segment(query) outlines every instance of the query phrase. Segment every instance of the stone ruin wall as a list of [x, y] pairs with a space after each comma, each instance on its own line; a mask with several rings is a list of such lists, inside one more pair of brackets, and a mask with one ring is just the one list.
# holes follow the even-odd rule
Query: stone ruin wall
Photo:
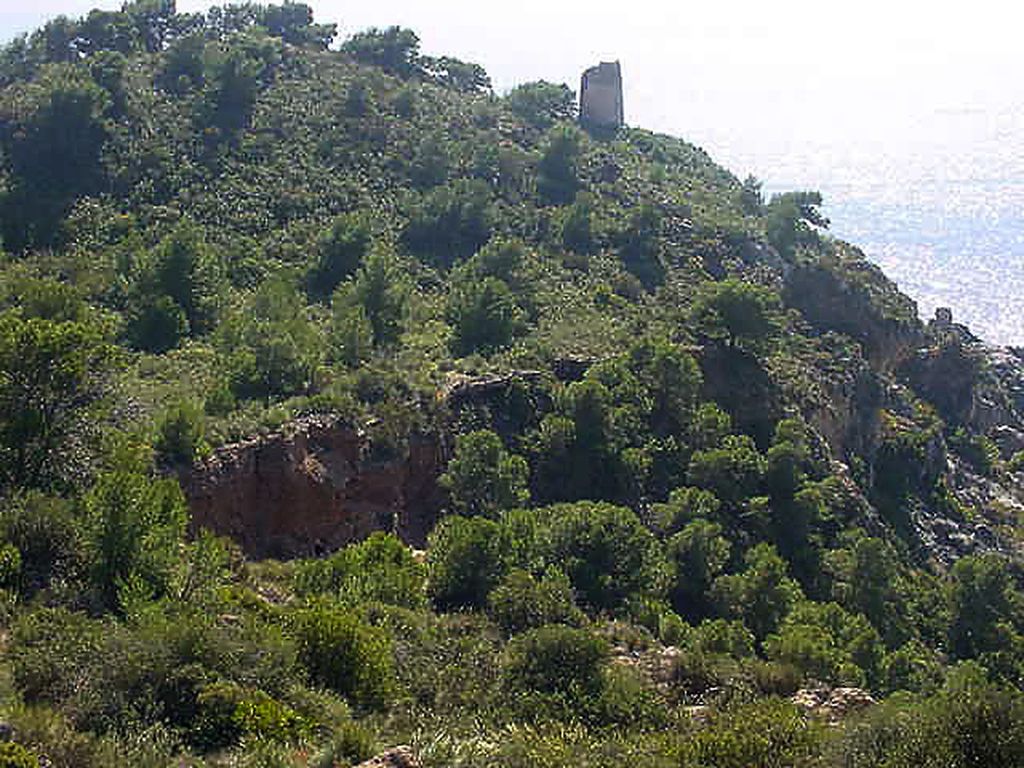
[[617, 129], [624, 124], [624, 116], [621, 68], [619, 62], [604, 62], [585, 71], [582, 77], [580, 95], [580, 120], [584, 125], [601, 128]]

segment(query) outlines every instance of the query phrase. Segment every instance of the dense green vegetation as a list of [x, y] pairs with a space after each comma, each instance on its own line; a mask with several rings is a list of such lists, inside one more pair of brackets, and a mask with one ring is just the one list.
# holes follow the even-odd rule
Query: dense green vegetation
[[[118, 11], [58, 20], [0, 50], [0, 713], [14, 734], [0, 745], [0, 766], [347, 766], [395, 743], [410, 743], [426, 766], [874, 767], [1024, 765], [1024, 607], [1016, 519], [969, 552], [940, 550], [921, 520], [957, 525], [995, 513], [956, 496], [950, 468], [1009, 484], [1021, 466], [907, 365], [916, 348], [950, 348], [920, 327], [914, 306], [848, 245], [828, 237], [819, 194], [799, 191], [764, 200], [756, 178], [741, 182], [687, 142], [633, 128], [595, 137], [575, 126], [575, 95], [561, 84], [527, 83], [500, 97], [478, 64], [422, 56], [410, 29], [366, 30], [339, 44], [304, 4], [234, 6], [178, 15], [172, 0], [136, 0]], [[439, 481], [448, 503], [421, 554], [384, 531], [317, 560], [248, 562], [232, 542], [189, 528], [188, 506], [174, 474], [224, 444], [313, 413], [339, 414], [370, 432], [375, 461], [400, 461], [412, 433], [446, 435], [453, 450]], [[788, 700], [800, 687], [862, 687], [881, 702], [832, 724]], [[450, 404], [445, 386], [484, 373], [505, 377], [484, 403]], [[965, 356], [962, 369], [973, 387], [979, 372]]]

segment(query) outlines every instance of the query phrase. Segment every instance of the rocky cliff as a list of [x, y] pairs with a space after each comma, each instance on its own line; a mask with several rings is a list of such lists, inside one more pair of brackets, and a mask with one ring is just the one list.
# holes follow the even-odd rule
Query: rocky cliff
[[406, 454], [390, 461], [371, 461], [368, 435], [337, 417], [319, 416], [296, 420], [277, 433], [218, 449], [212, 456], [179, 473], [192, 513], [193, 525], [233, 538], [250, 557], [293, 557], [327, 553], [376, 531], [392, 531], [413, 546], [422, 546], [444, 500], [436, 482], [444, 458], [440, 441], [428, 436], [410, 436]]

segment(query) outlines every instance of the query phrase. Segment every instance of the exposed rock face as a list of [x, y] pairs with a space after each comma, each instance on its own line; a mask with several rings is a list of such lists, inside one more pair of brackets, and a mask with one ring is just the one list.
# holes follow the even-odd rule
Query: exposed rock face
[[369, 440], [364, 433], [336, 417], [318, 416], [297, 420], [278, 433], [222, 448], [179, 476], [190, 507], [194, 526], [233, 538], [247, 555], [258, 558], [307, 556], [329, 552], [377, 531], [392, 531], [414, 546], [422, 546], [444, 500], [436, 481], [443, 465], [443, 450], [437, 438], [410, 436], [407, 455], [388, 461], [371, 461]]
[[819, 262], [797, 266], [787, 275], [784, 292], [787, 303], [799, 309], [807, 320], [818, 329], [842, 333], [860, 342], [865, 355], [876, 371], [883, 373], [894, 371], [923, 343], [923, 332], [918, 321], [915, 303], [898, 292], [894, 284], [887, 280], [878, 268], [852, 247], [848, 252], [839, 255], [833, 263]]
[[790, 698], [793, 703], [813, 716], [834, 724], [851, 714], [876, 704], [876, 700], [866, 691], [858, 688], [842, 687], [832, 689], [823, 687], [802, 689]]
[[400, 746], [389, 750], [369, 760], [359, 764], [354, 768], [420, 768], [421, 764], [414, 754], [411, 748], [407, 746]]
[[580, 120], [584, 125], [602, 129], [619, 129], [624, 123], [623, 93], [620, 63], [616, 61], [602, 63], [585, 71], [582, 77], [580, 95]]

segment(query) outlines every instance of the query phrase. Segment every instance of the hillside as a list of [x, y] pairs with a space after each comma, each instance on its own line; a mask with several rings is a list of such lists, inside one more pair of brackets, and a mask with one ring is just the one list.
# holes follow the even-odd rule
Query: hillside
[[57, 20], [0, 51], [0, 718], [0, 766], [347, 766], [401, 743], [421, 766], [1024, 766], [1024, 593], [1020, 568], [1024, 503], [1024, 355], [986, 346], [945, 315], [922, 324], [915, 305], [852, 245], [831, 237], [814, 191], [763, 198], [757, 179], [739, 180], [686, 141], [630, 127], [609, 133], [583, 131], [569, 87], [538, 81], [497, 96], [479, 65], [421, 55], [413, 31], [373, 29], [341, 41], [302, 4], [236, 6], [178, 15], [171, 0], [141, 0], [118, 11]]

